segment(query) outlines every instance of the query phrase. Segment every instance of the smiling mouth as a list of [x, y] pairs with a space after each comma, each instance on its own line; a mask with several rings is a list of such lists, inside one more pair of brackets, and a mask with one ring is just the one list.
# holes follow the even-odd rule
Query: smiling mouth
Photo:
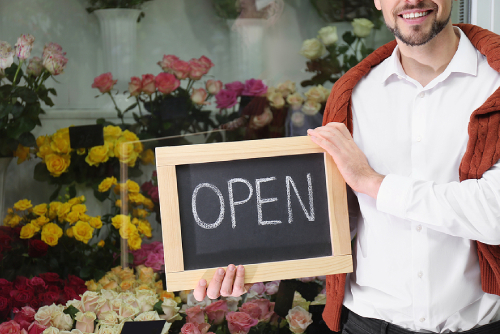
[[428, 11], [415, 12], [403, 14], [397, 15], [405, 19], [415, 19], [429, 15], [432, 11], [433, 10], [426, 10]]

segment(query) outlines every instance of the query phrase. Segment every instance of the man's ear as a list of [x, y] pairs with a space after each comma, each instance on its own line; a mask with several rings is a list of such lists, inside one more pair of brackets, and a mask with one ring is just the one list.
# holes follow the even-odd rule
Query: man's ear
[[381, 7], [380, 0], [374, 0], [375, 7], [379, 10], [381, 10]]

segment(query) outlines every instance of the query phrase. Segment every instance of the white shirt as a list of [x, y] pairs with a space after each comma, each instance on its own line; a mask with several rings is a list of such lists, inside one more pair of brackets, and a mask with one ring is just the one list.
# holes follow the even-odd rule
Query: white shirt
[[361, 316], [381, 319], [413, 331], [445, 333], [449, 331], [464, 331], [500, 319], [500, 296], [483, 293], [481, 288], [478, 258], [475, 239], [487, 244], [500, 244], [500, 162], [485, 173], [481, 179], [459, 182], [459, 165], [465, 152], [468, 139], [467, 128], [471, 114], [500, 86], [500, 74], [488, 66], [486, 58], [474, 48], [461, 30], [461, 36], [457, 52], [445, 71], [424, 87], [415, 80], [406, 75], [401, 65], [397, 46], [391, 56], [376, 67], [355, 86], [352, 99], [354, 141], [365, 154], [373, 169], [386, 176], [382, 183], [376, 200], [361, 193], [356, 193], [361, 213], [351, 228], [355, 228], [357, 233], [354, 257], [355, 273], [348, 275], [344, 305]]

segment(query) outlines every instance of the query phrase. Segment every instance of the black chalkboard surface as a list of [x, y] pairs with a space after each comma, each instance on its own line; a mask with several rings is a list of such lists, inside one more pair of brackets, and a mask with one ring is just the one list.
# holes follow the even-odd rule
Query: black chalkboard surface
[[219, 162], [200, 164], [181, 165], [176, 167], [179, 198], [184, 264], [186, 270], [223, 266], [233, 263], [237, 265], [288, 260], [332, 255], [323, 153]]

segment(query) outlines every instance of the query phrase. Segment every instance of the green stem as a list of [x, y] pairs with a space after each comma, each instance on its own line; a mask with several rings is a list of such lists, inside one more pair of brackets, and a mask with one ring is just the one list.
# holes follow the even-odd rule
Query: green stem
[[139, 110], [141, 118], [143, 117], [142, 112], [142, 111], [141, 107], [140, 102], [137, 96], [136, 95], [136, 100]]
[[120, 118], [123, 126], [125, 124], [124, 122], [124, 118], [123, 114], [119, 108], [118, 107], [114, 98], [110, 92], [107, 92], [107, 93], [111, 98], [116, 110], [117, 110], [118, 114], [118, 118]]
[[21, 60], [17, 68], [14, 78], [13, 83], [13, 87], [17, 86], [16, 85], [16, 83], [15, 83], [19, 72], [25, 60], [23, 60], [25, 59]]

